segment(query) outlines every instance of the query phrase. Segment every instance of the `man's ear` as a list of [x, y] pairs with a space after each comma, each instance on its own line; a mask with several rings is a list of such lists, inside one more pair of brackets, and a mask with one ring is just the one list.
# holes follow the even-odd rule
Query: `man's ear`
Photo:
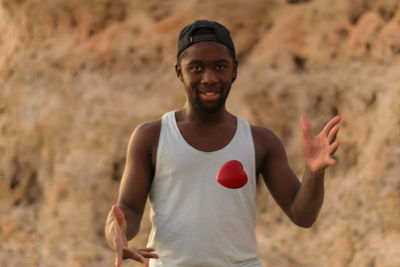
[[237, 70], [238, 62], [239, 61], [235, 60], [233, 68], [233, 70], [232, 83], [236, 80], [237, 74]]
[[177, 77], [183, 82], [182, 72], [181, 67], [179, 63], [176, 63], [175, 65], [175, 69]]

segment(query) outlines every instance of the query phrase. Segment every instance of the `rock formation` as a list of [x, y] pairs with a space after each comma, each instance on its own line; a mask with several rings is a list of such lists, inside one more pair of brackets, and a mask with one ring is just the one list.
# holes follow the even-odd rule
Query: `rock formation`
[[[310, 229], [299, 229], [288, 220], [260, 182], [257, 233], [261, 258], [265, 266], [291, 267], [296, 266], [354, 266], [377, 267], [400, 266], [400, 3], [396, 0], [338, 0], [286, 1], [282, 0], [160, 1], [97, 0], [77, 1], [0, 0], [0, 266], [112, 266], [114, 259], [103, 238], [103, 228], [107, 212], [116, 199], [128, 141], [133, 129], [141, 122], [158, 118], [166, 111], [180, 107], [184, 102], [184, 92], [174, 72], [176, 41], [180, 29], [194, 20], [202, 18], [220, 21], [230, 29], [238, 51], [239, 75], [232, 89], [228, 107], [235, 113], [254, 123], [270, 128], [283, 140], [292, 168], [301, 176], [304, 165], [300, 150], [301, 132], [299, 117], [304, 114], [309, 117], [316, 133], [332, 115], [340, 114], [342, 118], [337, 166], [327, 170], [325, 200], [318, 222]], [[145, 246], [150, 225], [146, 213], [140, 235], [130, 243], [134, 247]], [[125, 266], [140, 266], [128, 261]]]

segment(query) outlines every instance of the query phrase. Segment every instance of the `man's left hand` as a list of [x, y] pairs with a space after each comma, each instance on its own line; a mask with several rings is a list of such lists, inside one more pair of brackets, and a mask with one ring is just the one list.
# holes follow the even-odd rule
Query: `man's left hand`
[[329, 121], [318, 135], [312, 136], [311, 126], [310, 122], [307, 117], [302, 116], [301, 121], [303, 134], [302, 145], [302, 149], [303, 155], [309, 168], [311, 172], [315, 173], [319, 172], [324, 171], [327, 167], [336, 163], [336, 159], [333, 158], [334, 154], [339, 147], [339, 143], [336, 139], [339, 130], [339, 126], [338, 124], [341, 119], [340, 116], [336, 116]]

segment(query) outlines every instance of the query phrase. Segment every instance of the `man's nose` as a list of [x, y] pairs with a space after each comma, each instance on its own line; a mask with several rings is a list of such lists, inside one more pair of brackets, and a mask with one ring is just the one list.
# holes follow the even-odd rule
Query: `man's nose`
[[201, 83], [206, 84], [213, 84], [217, 82], [218, 81], [214, 71], [212, 69], [208, 68], [206, 68], [203, 73], [201, 81]]

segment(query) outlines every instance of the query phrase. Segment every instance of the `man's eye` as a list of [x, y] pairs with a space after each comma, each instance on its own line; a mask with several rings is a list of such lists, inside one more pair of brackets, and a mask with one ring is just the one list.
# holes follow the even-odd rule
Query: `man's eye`
[[221, 71], [225, 69], [227, 67], [224, 65], [219, 65], [215, 68], [219, 71]]
[[203, 68], [200, 66], [192, 66], [190, 69], [195, 72], [199, 72], [202, 71]]

